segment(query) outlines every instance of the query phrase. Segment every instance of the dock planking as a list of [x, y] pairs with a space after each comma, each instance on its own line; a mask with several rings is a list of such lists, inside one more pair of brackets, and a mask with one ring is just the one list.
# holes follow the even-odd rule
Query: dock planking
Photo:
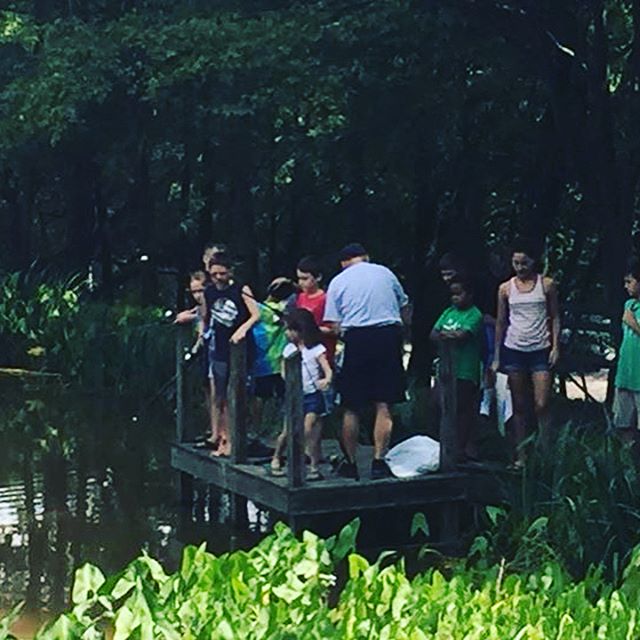
[[[184, 376], [178, 371], [176, 440], [171, 447], [171, 465], [180, 475], [180, 490], [183, 503], [192, 500], [194, 480], [230, 494], [238, 522], [245, 516], [247, 500], [282, 516], [296, 530], [300, 522], [309, 523], [317, 516], [354, 514], [358, 513], [385, 514], [395, 509], [419, 511], [437, 505], [441, 543], [456, 543], [460, 536], [460, 513], [465, 508], [506, 502], [504, 479], [509, 479], [503, 468], [486, 465], [457, 466], [455, 461], [457, 456], [455, 432], [456, 417], [455, 378], [452, 373], [451, 353], [445, 348], [441, 356], [441, 390], [444, 409], [440, 432], [441, 450], [440, 471], [411, 478], [370, 479], [370, 468], [373, 446], [359, 446], [357, 463], [360, 480], [343, 478], [334, 474], [328, 461], [321, 465], [322, 480], [307, 482], [304, 477], [303, 420], [301, 409], [302, 391], [299, 354], [285, 364], [285, 420], [288, 431], [288, 457], [287, 473], [282, 476], [272, 476], [268, 459], [250, 459], [247, 454], [247, 417], [245, 375], [246, 360], [242, 345], [232, 345], [230, 382], [228, 392], [230, 410], [231, 453], [229, 457], [218, 457], [186, 440], [184, 425]], [[324, 440], [323, 445], [325, 460], [340, 452], [337, 442]], [[183, 359], [177, 357], [178, 367]]]
[[[205, 483], [245, 497], [265, 507], [286, 515], [318, 515], [343, 511], [355, 511], [393, 507], [417, 507], [435, 503], [465, 501], [468, 497], [468, 484], [472, 477], [469, 472], [459, 471], [427, 474], [412, 478], [391, 478], [372, 480], [369, 474], [369, 466], [373, 451], [373, 447], [359, 447], [358, 464], [361, 474], [360, 480], [347, 479], [334, 475], [330, 463], [323, 463], [320, 468], [325, 479], [290, 488], [287, 476], [276, 477], [272, 476], [266, 463], [250, 460], [241, 464], [233, 463], [229, 458], [214, 457], [208, 452], [189, 443], [174, 443], [172, 447], [172, 467]], [[325, 443], [325, 457], [338, 449], [333, 442]]]

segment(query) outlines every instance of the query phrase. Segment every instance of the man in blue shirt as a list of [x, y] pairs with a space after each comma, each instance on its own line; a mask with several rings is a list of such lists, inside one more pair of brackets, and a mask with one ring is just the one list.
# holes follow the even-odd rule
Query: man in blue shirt
[[396, 276], [387, 267], [369, 262], [367, 251], [361, 244], [353, 243], [341, 249], [340, 258], [343, 271], [332, 280], [328, 288], [324, 320], [333, 323], [336, 332], [342, 331], [345, 345], [344, 361], [338, 380], [338, 388], [345, 411], [343, 421], [342, 442], [346, 458], [338, 465], [337, 474], [357, 480], [356, 454], [359, 426], [358, 412], [374, 403], [376, 413], [374, 428], [374, 457], [371, 468], [372, 479], [388, 477], [391, 473], [384, 459], [390, 440], [393, 424], [389, 406], [404, 400], [405, 388], [404, 371], [402, 363], [402, 323], [408, 311], [408, 298]]

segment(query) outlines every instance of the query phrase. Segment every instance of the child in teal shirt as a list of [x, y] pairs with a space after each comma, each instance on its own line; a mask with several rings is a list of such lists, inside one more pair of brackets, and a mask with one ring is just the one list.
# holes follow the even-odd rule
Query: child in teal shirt
[[631, 443], [638, 438], [637, 431], [640, 426], [640, 278], [640, 261], [634, 259], [630, 264], [624, 279], [624, 286], [630, 298], [625, 304], [622, 319], [623, 336], [619, 351], [615, 383], [614, 412], [614, 424], [623, 438]]
[[483, 317], [481, 312], [473, 303], [473, 289], [469, 282], [458, 280], [450, 282], [451, 304], [441, 315], [436, 322], [431, 333], [431, 339], [435, 341], [448, 340], [453, 341], [453, 364], [457, 384], [458, 430], [458, 448], [460, 461], [477, 460], [477, 453], [471, 434], [475, 417], [478, 412], [479, 391], [482, 369], [482, 343]]

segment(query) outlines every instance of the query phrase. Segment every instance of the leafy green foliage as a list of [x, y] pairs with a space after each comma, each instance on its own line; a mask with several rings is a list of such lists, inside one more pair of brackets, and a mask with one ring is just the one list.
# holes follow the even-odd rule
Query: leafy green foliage
[[[505, 568], [505, 564], [469, 569], [459, 562], [445, 575], [435, 568], [410, 579], [406, 576], [403, 562], [384, 566], [381, 560], [372, 564], [352, 550], [348, 558], [348, 579], [334, 605], [329, 605], [329, 594], [336, 584], [337, 558], [332, 559], [328, 543], [307, 531], [298, 541], [284, 525], [277, 525], [274, 533], [249, 551], [238, 551], [217, 557], [206, 552], [203, 546], [185, 548], [180, 568], [171, 575], [145, 553], [117, 574], [106, 578], [98, 568], [86, 565], [77, 569], [72, 593], [73, 607], [38, 633], [38, 640], [124, 639], [131, 638], [165, 639], [262, 638], [278, 639], [315, 638], [394, 640], [518, 639], [523, 640], [601, 638], [620, 640], [638, 635], [637, 607], [640, 596], [637, 549], [618, 589], [603, 580], [600, 570], [590, 570], [582, 581], [575, 582], [557, 562], [544, 562], [537, 570], [517, 575]], [[354, 522], [338, 538], [351, 539], [358, 528]]]
[[602, 565], [611, 580], [620, 580], [622, 568], [637, 543], [637, 533], [640, 522], [640, 503], [637, 490], [638, 469], [631, 450], [615, 438], [594, 430], [579, 428], [571, 422], [556, 430], [552, 455], [540, 446], [530, 458], [521, 484], [504, 485], [509, 507], [487, 507], [488, 529], [473, 541], [470, 553], [471, 561], [487, 566], [506, 557], [508, 569], [515, 571], [534, 570], [547, 561], [558, 561], [575, 576], [584, 576], [591, 566]]
[[0, 334], [2, 343], [4, 364], [61, 373], [65, 378], [89, 387], [103, 385], [122, 391], [134, 384], [138, 393], [150, 393], [171, 375], [173, 364], [172, 352], [175, 336], [173, 328], [164, 319], [162, 310], [157, 307], [145, 307], [123, 303], [108, 305], [90, 298], [82, 280], [77, 275], [65, 281], [40, 277], [30, 271], [25, 273], [13, 273], [0, 280]]
[[25, 356], [31, 356], [35, 361], [48, 362], [53, 369], [62, 352], [68, 348], [74, 329], [74, 324], [79, 311], [79, 294], [82, 288], [82, 282], [76, 277], [64, 282], [48, 282], [35, 280], [27, 275], [20, 273], [12, 273], [0, 282], [0, 330], [5, 340], [12, 343], [14, 355], [24, 362]]

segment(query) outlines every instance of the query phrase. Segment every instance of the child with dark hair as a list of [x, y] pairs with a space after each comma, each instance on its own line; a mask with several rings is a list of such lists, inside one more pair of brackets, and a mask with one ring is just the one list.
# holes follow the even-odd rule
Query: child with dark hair
[[479, 400], [479, 388], [482, 371], [482, 345], [483, 317], [481, 312], [473, 303], [473, 288], [467, 280], [455, 279], [450, 282], [451, 306], [444, 310], [436, 322], [431, 332], [431, 339], [436, 342], [443, 341], [451, 341], [453, 345], [453, 363], [456, 382], [458, 415], [457, 416], [457, 429], [459, 461], [478, 459], [472, 436], [473, 425], [477, 413]]
[[333, 366], [337, 341], [337, 337], [329, 323], [323, 321], [326, 303], [326, 293], [321, 287], [323, 276], [319, 263], [315, 257], [308, 256], [302, 258], [298, 263], [296, 271], [299, 290], [295, 298], [295, 307], [310, 310], [322, 334], [322, 341], [327, 350], [327, 356], [329, 363]]
[[[550, 436], [547, 420], [552, 380], [551, 370], [558, 362], [560, 325], [557, 288], [552, 278], [541, 275], [537, 269], [537, 254], [532, 243], [522, 238], [515, 243], [512, 252], [512, 267], [516, 275], [500, 285], [498, 293], [494, 360], [491, 367], [494, 372], [501, 370], [507, 372], [513, 405], [513, 414], [511, 431], [513, 466], [517, 470], [524, 466], [526, 459], [523, 443], [528, 433], [527, 417], [535, 412], [540, 434], [545, 442]], [[531, 400], [531, 387], [533, 391], [533, 413], [530, 409]]]
[[[195, 271], [191, 276], [198, 273], [202, 281], [202, 293], [211, 283], [208, 271], [211, 258], [217, 254], [227, 254], [226, 245], [211, 242], [204, 246], [202, 258], [203, 270]], [[199, 321], [201, 318], [196, 307], [194, 307], [178, 312], [174, 322], [177, 324], [186, 324]]]
[[442, 255], [438, 263], [441, 277], [443, 282], [448, 285], [455, 279], [466, 278], [466, 269], [463, 261], [458, 256], [451, 252], [449, 252]]
[[614, 425], [623, 439], [628, 442], [632, 443], [638, 440], [638, 429], [640, 429], [640, 261], [636, 258], [632, 258], [628, 265], [624, 279], [624, 286], [630, 299], [625, 303], [622, 318], [622, 341], [619, 351], [615, 381], [614, 414]]
[[212, 441], [216, 444], [215, 455], [229, 455], [227, 415], [227, 389], [230, 361], [230, 343], [239, 343], [247, 338], [252, 328], [261, 317], [252, 290], [247, 286], [242, 286], [232, 281], [232, 261], [226, 253], [219, 252], [214, 254], [209, 263], [209, 273], [212, 283], [205, 291], [207, 314], [205, 322], [209, 340], [208, 354], [209, 374], [212, 392]]
[[208, 274], [209, 262], [214, 256], [218, 254], [225, 255], [229, 255], [229, 251], [226, 244], [212, 242], [208, 242], [203, 249], [202, 261], [204, 269]]
[[[292, 309], [286, 318], [286, 334], [290, 342], [283, 351], [283, 357], [288, 358], [297, 352], [301, 353], [305, 448], [310, 461], [306, 479], [310, 481], [323, 479], [320, 472], [322, 419], [326, 412], [323, 393], [331, 384], [333, 373], [326, 356], [326, 349], [321, 341], [322, 334], [311, 312], [305, 309]], [[282, 454], [288, 433], [284, 429], [277, 440], [271, 467], [272, 475], [283, 475]]]

